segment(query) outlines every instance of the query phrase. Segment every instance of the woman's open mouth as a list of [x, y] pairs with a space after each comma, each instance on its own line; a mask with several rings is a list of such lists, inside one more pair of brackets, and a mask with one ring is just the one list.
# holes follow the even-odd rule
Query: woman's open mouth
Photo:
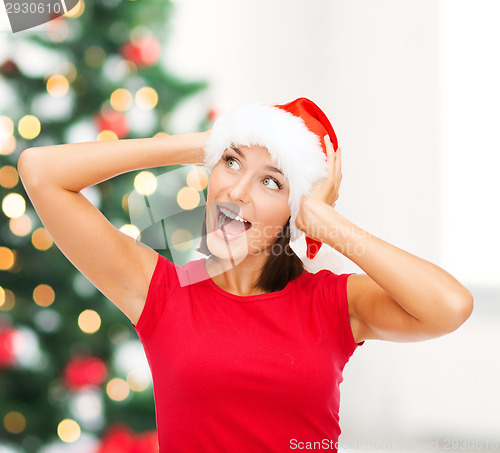
[[251, 223], [245, 220], [231, 211], [218, 204], [217, 203], [214, 230], [215, 234], [222, 240], [233, 240], [243, 235], [246, 231], [252, 227]]

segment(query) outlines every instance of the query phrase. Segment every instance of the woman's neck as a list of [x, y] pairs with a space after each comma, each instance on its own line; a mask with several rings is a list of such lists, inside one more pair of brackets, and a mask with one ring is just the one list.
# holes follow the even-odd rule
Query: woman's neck
[[260, 294], [264, 294], [266, 292], [254, 287], [258, 280], [261, 270], [265, 263], [266, 255], [258, 256], [248, 256], [242, 261], [235, 266], [228, 260], [215, 259], [211, 257], [206, 260], [206, 269], [213, 282], [223, 290], [236, 295], [243, 296], [248, 296]]

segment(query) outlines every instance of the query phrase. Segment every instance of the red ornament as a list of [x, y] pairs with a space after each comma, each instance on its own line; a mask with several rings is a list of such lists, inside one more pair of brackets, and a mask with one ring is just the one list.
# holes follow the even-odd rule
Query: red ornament
[[219, 114], [218, 110], [214, 107], [212, 107], [209, 112], [208, 117], [209, 120], [213, 122], [216, 120], [219, 115]]
[[138, 61], [139, 62], [141, 58], [141, 52], [139, 48], [130, 42], [128, 42], [121, 46], [120, 51], [121, 55], [126, 59], [130, 60], [139, 65]]
[[52, 11], [49, 16], [50, 17], [50, 21], [58, 20], [58, 21], [62, 22], [64, 21], [64, 17], [60, 14], [62, 13], [57, 13], [54, 11]]
[[159, 452], [158, 436], [156, 431], [147, 431], [149, 432], [144, 432], [137, 435], [135, 441], [135, 448], [134, 453], [148, 452], [149, 453], [155, 453]]
[[161, 55], [161, 46], [157, 39], [151, 36], [144, 38], [140, 40], [139, 46], [141, 51], [141, 56], [143, 64], [147, 66], [152, 65], [157, 62]]
[[11, 328], [0, 328], [0, 368], [10, 368], [14, 365], [16, 361], [15, 348], [15, 343], [20, 333], [16, 330]]
[[119, 138], [123, 138], [127, 136], [129, 132], [129, 127], [128, 122], [126, 117], [123, 113], [107, 108], [103, 108], [95, 117], [96, 124], [99, 131], [110, 130], [114, 132]]
[[139, 39], [137, 43], [127, 42], [120, 48], [120, 52], [123, 57], [134, 62], [137, 66], [146, 67], [153, 65], [157, 62], [161, 54], [161, 46], [157, 39], [151, 36], [146, 36]]
[[19, 74], [19, 70], [17, 65], [13, 60], [9, 59], [8, 59], [1, 64], [0, 69], [0, 74], [8, 78], [9, 77], [13, 77]]
[[99, 386], [104, 382], [107, 376], [107, 371], [105, 363], [100, 359], [96, 357], [76, 357], [67, 364], [63, 372], [63, 379], [66, 387], [72, 390], [78, 390], [87, 386]]
[[136, 434], [127, 426], [121, 423], [117, 423], [110, 426], [101, 440], [101, 444], [96, 453], [158, 453], [159, 451], [157, 432], [153, 430], [137, 434]]

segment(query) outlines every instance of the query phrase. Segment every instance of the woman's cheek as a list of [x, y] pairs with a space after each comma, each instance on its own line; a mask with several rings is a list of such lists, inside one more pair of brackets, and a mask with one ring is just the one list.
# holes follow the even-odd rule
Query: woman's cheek
[[264, 244], [265, 238], [263, 232], [263, 230], [257, 225], [256, 227], [254, 223], [251, 228], [248, 231], [248, 237], [247, 235], [249, 249], [253, 247], [257, 248], [261, 248]]
[[262, 236], [267, 240], [271, 239], [273, 241], [280, 230], [281, 232], [281, 227], [274, 226], [270, 224], [266, 224], [262, 229], [261, 232]]
[[249, 247], [261, 248], [261, 247], [270, 245], [275, 242], [275, 240], [281, 229], [269, 224], [264, 224], [260, 223], [260, 228], [258, 224], [256, 228], [252, 227], [249, 231]]

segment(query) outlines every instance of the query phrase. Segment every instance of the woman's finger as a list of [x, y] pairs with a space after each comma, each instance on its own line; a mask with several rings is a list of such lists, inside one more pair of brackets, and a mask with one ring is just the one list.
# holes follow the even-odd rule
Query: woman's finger
[[335, 162], [336, 158], [335, 154], [336, 154], [333, 148], [333, 145], [328, 135], [325, 135], [324, 138], [327, 153], [328, 169], [330, 175], [334, 175], [335, 171]]
[[339, 147], [335, 153], [336, 154], [335, 165], [335, 173], [338, 174], [341, 172], [341, 148]]

